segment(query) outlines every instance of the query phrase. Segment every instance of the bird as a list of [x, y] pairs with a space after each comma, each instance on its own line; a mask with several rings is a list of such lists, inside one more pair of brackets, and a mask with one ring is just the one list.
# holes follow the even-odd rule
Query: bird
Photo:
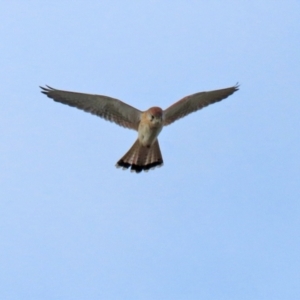
[[159, 107], [152, 107], [145, 111], [141, 111], [117, 99], [102, 95], [81, 93], [56, 89], [49, 86], [44, 87], [40, 86], [41, 92], [53, 100], [85, 111], [117, 124], [117, 125], [137, 131], [138, 135], [137, 139], [125, 155], [116, 163], [116, 167], [124, 169], [130, 169], [130, 171], [138, 173], [159, 167], [163, 165], [163, 160], [159, 145], [157, 138], [164, 126], [167, 126], [193, 112], [195, 112], [211, 104], [221, 101], [239, 90], [239, 83], [231, 87], [216, 90], [200, 92], [187, 96], [176, 102], [164, 110]]

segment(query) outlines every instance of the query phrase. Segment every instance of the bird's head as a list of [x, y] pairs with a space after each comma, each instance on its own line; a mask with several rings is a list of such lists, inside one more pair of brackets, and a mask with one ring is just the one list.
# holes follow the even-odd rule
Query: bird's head
[[163, 110], [159, 107], [151, 107], [151, 108], [147, 110], [147, 119], [154, 125], [158, 125], [162, 123], [163, 121]]

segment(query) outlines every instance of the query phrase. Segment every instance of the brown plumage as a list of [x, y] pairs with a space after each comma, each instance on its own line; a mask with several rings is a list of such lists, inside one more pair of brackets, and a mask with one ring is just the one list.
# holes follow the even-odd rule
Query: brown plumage
[[130, 168], [132, 172], [140, 173], [142, 170], [147, 171], [158, 166], [163, 166], [163, 160], [159, 146], [157, 138], [152, 146], [148, 147], [142, 145], [138, 139], [136, 141], [126, 154], [117, 162], [116, 166], [125, 169]]
[[238, 90], [239, 86], [235, 86], [223, 89], [206, 92], [201, 92], [185, 97], [164, 110], [158, 107], [153, 107], [143, 112], [117, 99], [101, 95], [96, 95], [57, 90], [50, 87], [41, 87], [43, 93], [55, 101], [84, 110], [124, 127], [136, 130], [138, 131], [138, 138], [128, 152], [117, 162], [116, 166], [125, 169], [129, 168], [134, 172], [139, 173], [162, 165], [163, 161], [157, 138], [162, 128], [187, 115], [213, 103], [223, 100]]

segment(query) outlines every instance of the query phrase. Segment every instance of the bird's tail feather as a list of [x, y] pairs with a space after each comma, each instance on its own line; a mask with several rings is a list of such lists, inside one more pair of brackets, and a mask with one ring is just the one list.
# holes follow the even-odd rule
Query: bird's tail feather
[[126, 154], [117, 162], [116, 167], [121, 167], [124, 169], [130, 168], [132, 172], [140, 173], [142, 170], [147, 171], [155, 167], [163, 165], [163, 161], [158, 141], [157, 139], [152, 146], [148, 147], [141, 145], [138, 139], [136, 141]]

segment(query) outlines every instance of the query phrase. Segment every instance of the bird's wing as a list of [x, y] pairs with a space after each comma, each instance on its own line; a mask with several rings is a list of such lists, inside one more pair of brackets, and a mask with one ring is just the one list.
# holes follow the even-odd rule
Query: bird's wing
[[201, 109], [206, 106], [222, 100], [226, 98], [232, 94], [239, 89], [239, 84], [235, 85], [235, 86], [223, 89], [205, 92], [196, 93], [185, 97], [172, 105], [164, 111], [164, 125], [168, 125], [181, 118], [191, 113]]
[[136, 130], [138, 130], [138, 126], [140, 119], [141, 112], [135, 108], [119, 100], [106, 96], [72, 92], [59, 90], [47, 86], [45, 87], [39, 87], [43, 90], [41, 92], [51, 98], [55, 101], [75, 107], [103, 118], [109, 121], [115, 122], [117, 124], [124, 127]]

